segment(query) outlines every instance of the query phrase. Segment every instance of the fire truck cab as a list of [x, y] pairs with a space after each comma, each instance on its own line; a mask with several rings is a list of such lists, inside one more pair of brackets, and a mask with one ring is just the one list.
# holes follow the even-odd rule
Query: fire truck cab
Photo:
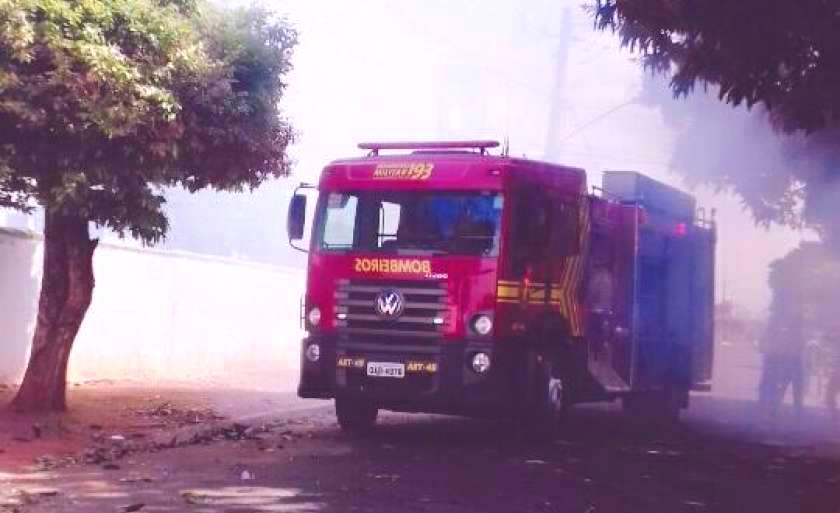
[[[308, 277], [302, 315], [307, 333], [301, 348], [300, 397], [335, 399], [339, 423], [346, 429], [365, 429], [374, 423], [378, 409], [516, 418], [530, 427], [549, 427], [574, 403], [621, 399], [627, 411], [656, 418], [674, 418], [688, 403], [690, 389], [708, 389], [712, 371], [715, 226], [697, 210], [693, 197], [635, 172], [605, 172], [602, 186], [590, 194], [583, 169], [489, 153], [498, 143], [489, 141], [429, 143], [374, 143], [358, 145], [369, 152], [365, 157], [333, 161], [322, 172], [309, 244]], [[290, 243], [304, 238], [306, 195], [296, 194], [290, 205], [288, 223]]]

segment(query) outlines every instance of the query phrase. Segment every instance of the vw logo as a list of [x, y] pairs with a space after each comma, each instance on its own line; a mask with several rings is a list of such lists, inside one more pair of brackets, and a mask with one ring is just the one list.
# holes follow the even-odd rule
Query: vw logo
[[403, 313], [405, 306], [405, 301], [403, 296], [397, 289], [387, 289], [380, 292], [376, 297], [374, 307], [377, 314], [384, 319], [396, 319]]

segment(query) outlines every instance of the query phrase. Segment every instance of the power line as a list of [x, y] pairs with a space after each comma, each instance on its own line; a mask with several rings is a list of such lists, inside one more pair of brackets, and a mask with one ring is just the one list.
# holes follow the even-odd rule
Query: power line
[[572, 131], [561, 138], [556, 144], [562, 144], [610, 115], [619, 110], [630, 105], [637, 103], [637, 99], [631, 99], [600, 114]]

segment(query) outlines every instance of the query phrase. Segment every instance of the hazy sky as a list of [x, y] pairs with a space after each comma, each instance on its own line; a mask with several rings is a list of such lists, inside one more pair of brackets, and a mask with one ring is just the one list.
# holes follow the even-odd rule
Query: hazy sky
[[[682, 185], [670, 166], [671, 132], [657, 109], [634, 103], [645, 75], [630, 54], [618, 48], [616, 36], [593, 32], [591, 19], [582, 9], [583, 0], [280, 0], [264, 2], [299, 28], [300, 40], [283, 105], [300, 136], [292, 151], [297, 162], [292, 180], [269, 185], [253, 196], [228, 197], [209, 193], [191, 197], [173, 195], [171, 204], [179, 216], [174, 216], [171, 241], [218, 239], [221, 226], [203, 213], [236, 212], [237, 230], [254, 231], [248, 235], [290, 258], [282, 227], [289, 195], [294, 182], [316, 180], [322, 166], [332, 159], [361, 154], [354, 146], [361, 140], [509, 138], [512, 154], [576, 165], [588, 169], [591, 185], [600, 183], [600, 170], [637, 170], [675, 185]], [[787, 230], [758, 230], [734, 198], [717, 196], [708, 191], [697, 191], [704, 206], [718, 208], [720, 225], [719, 256], [720, 288], [725, 281], [727, 295], [757, 313], [767, 308], [769, 292], [765, 282], [768, 262], [784, 254], [798, 242], [799, 236]]]
[[[512, 154], [544, 159], [550, 127], [559, 145], [558, 161], [587, 168], [591, 184], [599, 183], [601, 169], [634, 169], [679, 186], [681, 178], [669, 168], [672, 135], [656, 109], [632, 103], [642, 87], [643, 73], [631, 55], [620, 49], [614, 35], [594, 32], [580, 0], [406, 1], [361, 0], [347, 1], [306, 0], [271, 3], [278, 11], [285, 12], [300, 30], [300, 40], [285, 106], [301, 136], [295, 148], [297, 180], [315, 180], [323, 164], [336, 157], [359, 154], [354, 144], [365, 139], [510, 138]], [[727, 296], [758, 313], [766, 307], [769, 292], [765, 283], [767, 263], [797, 244], [799, 235], [783, 229], [767, 230], [756, 228], [735, 198], [714, 195], [711, 191], [695, 191], [705, 206], [718, 209], [720, 225], [719, 258], [719, 298], [725, 281]]]

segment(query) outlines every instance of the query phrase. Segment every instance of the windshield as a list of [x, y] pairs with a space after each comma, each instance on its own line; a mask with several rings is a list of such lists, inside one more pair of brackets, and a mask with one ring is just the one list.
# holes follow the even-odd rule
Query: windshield
[[416, 254], [420, 253], [495, 256], [498, 252], [500, 223], [503, 200], [501, 194], [489, 192], [461, 193], [435, 192], [397, 192], [364, 191], [360, 192], [329, 192], [322, 200], [319, 212], [317, 243], [320, 250], [333, 251], [362, 250], [375, 252]]

